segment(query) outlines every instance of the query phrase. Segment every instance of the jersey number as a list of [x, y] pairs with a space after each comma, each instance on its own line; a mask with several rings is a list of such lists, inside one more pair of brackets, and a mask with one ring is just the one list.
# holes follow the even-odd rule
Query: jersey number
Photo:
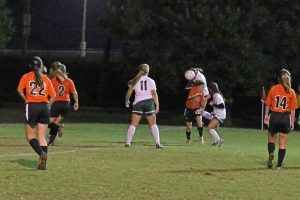
[[58, 96], [63, 96], [64, 95], [65, 87], [62, 85], [61, 84], [58, 88], [59, 92]]
[[45, 95], [47, 94], [43, 93], [45, 89], [45, 85], [44, 83], [44, 87], [38, 87], [38, 84], [37, 86], [36, 82], [33, 81], [29, 83], [30, 87], [31, 87], [30, 92], [31, 95], [34, 96], [39, 96], [37, 95], [42, 96], [47, 96]]
[[284, 111], [286, 109], [287, 105], [287, 97], [285, 96], [284, 95], [281, 99], [280, 96], [276, 96], [275, 98], [276, 102], [276, 106], [274, 106], [278, 109], [280, 106]]
[[147, 81], [146, 80], [144, 81], [140, 81], [141, 89], [142, 90], [147, 90]]

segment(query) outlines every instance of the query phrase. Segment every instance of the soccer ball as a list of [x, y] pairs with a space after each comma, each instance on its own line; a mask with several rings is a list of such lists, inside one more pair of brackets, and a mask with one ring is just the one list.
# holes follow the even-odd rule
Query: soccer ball
[[184, 72], [186, 73], [184, 75], [187, 80], [189, 80], [189, 81], [194, 79], [196, 75], [194, 71], [192, 70], [188, 70]]

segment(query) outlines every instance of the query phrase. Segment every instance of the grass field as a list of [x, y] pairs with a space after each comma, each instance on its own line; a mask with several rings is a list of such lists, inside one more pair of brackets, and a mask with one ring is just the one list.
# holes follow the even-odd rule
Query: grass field
[[48, 171], [37, 171], [37, 157], [25, 141], [23, 124], [0, 124], [0, 200], [75, 199], [83, 200], [114, 199], [130, 200], [137, 199], [170, 199], [174, 200], [217, 199], [299, 199], [300, 164], [299, 151], [300, 136], [299, 132], [293, 132], [290, 137], [283, 170], [266, 169], [266, 132], [252, 129], [220, 128], [220, 135], [224, 138], [225, 142], [221, 148], [211, 147], [211, 137], [205, 132], [206, 143], [201, 145], [197, 141], [196, 128], [192, 135], [194, 140], [191, 145], [185, 145], [184, 127], [172, 126], [160, 126], [161, 138], [164, 149], [155, 149], [153, 140], [148, 126], [142, 125], [138, 128], [131, 148], [124, 148], [124, 141], [127, 125], [119, 124], [66, 124], [63, 138], [57, 142], [56, 146], [50, 147], [48, 158]]

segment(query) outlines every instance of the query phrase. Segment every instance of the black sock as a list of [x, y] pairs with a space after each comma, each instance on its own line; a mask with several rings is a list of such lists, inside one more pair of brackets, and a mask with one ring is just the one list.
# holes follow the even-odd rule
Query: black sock
[[191, 132], [192, 131], [186, 131], [186, 136], [187, 140], [190, 140]]
[[268, 152], [269, 154], [274, 153], [275, 149], [275, 144], [271, 142], [269, 142], [268, 145]]
[[44, 153], [45, 152], [47, 155], [48, 151], [48, 146], [41, 146], [41, 147]]
[[34, 151], [40, 156], [43, 150], [42, 149], [37, 139], [35, 137], [33, 140], [32, 138], [29, 142], [29, 143]]
[[202, 137], [203, 135], [203, 127], [198, 127], [199, 136]]
[[49, 133], [52, 137], [52, 135], [55, 136], [54, 139], [56, 137], [59, 127], [59, 125], [55, 124], [57, 123], [52, 122], [50, 124], [49, 122], [48, 128], [50, 128], [50, 132]]
[[282, 163], [284, 159], [286, 151], [286, 149], [279, 149], [278, 154], [278, 162], [277, 166], [281, 167], [282, 165]]

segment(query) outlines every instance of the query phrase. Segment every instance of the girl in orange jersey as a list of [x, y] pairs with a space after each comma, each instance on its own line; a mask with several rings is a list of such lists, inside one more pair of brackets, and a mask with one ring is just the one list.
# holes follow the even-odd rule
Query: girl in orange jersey
[[295, 110], [297, 107], [297, 102], [295, 92], [291, 87], [291, 78], [289, 70], [281, 69], [278, 79], [279, 84], [273, 86], [270, 90], [266, 100], [266, 105], [265, 112], [264, 123], [268, 125], [268, 132], [269, 130], [268, 139], [268, 149], [269, 157], [267, 163], [268, 168], [272, 168], [273, 164], [272, 162], [274, 158], [275, 144], [277, 139], [277, 135], [279, 135], [279, 141], [278, 160], [276, 168], [281, 170], [282, 165], [285, 155], [286, 149], [286, 145], [288, 138], [288, 133], [294, 129]]
[[48, 104], [52, 104], [55, 96], [55, 92], [52, 84], [49, 78], [42, 74], [43, 63], [40, 57], [33, 57], [30, 67], [32, 71], [23, 75], [19, 83], [17, 90], [20, 96], [25, 103], [25, 116], [26, 118], [25, 123], [25, 127], [26, 137], [29, 143], [36, 153], [40, 156], [38, 170], [46, 170], [46, 166], [47, 154], [48, 150], [47, 147], [47, 143], [45, 139], [46, 130], [50, 121], [50, 116]]
[[70, 93], [72, 94], [75, 102], [74, 103], [74, 111], [78, 110], [79, 106], [78, 101], [78, 94], [76, 90], [75, 86], [73, 82], [69, 77], [68, 79], [67, 73], [66, 66], [59, 62], [56, 62], [54, 66], [54, 67], [57, 66], [57, 68], [53, 70], [52, 68], [51, 70], [53, 73], [53, 77], [51, 81], [54, 87], [56, 94], [55, 100], [51, 107], [50, 112], [50, 123], [48, 126], [50, 129], [50, 134], [49, 132], [50, 137], [48, 143], [48, 145], [53, 145], [56, 137], [58, 133], [59, 138], [60, 137], [61, 137], [63, 131], [64, 125], [59, 125], [64, 119], [71, 107], [70, 104]]
[[191, 139], [190, 140], [191, 135], [192, 125], [192, 121], [195, 120], [197, 124], [200, 140], [201, 143], [204, 143], [203, 135], [202, 118], [201, 114], [204, 109], [205, 102], [206, 100], [204, 96], [203, 89], [204, 91], [204, 83], [198, 80], [197, 80], [193, 82], [193, 86], [190, 89], [188, 97], [186, 103], [186, 107], [184, 111], [184, 115], [186, 123], [186, 143], [190, 145]]

